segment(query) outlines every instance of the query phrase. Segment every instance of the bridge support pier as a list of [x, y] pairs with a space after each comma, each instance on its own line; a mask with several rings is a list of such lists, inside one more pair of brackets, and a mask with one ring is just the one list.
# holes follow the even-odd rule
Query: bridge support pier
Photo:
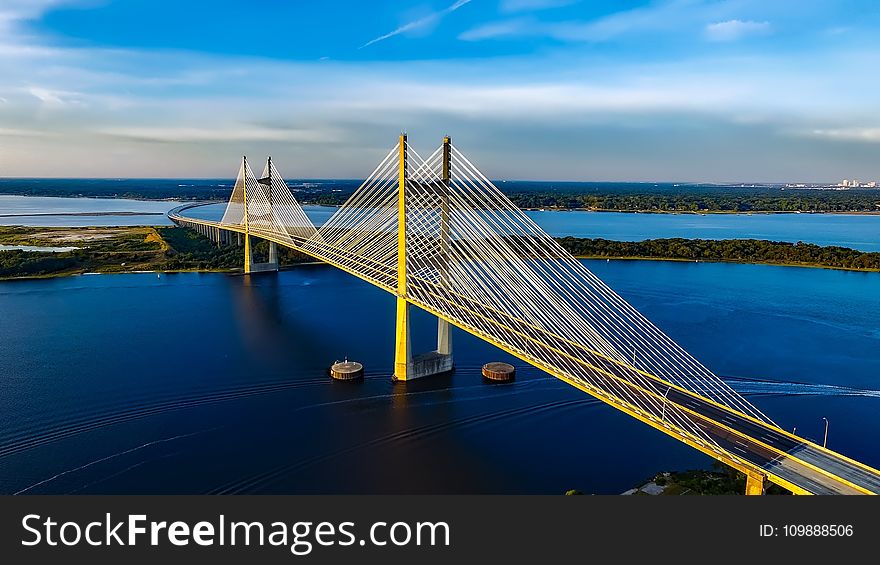
[[752, 472], [746, 472], [746, 484], [745, 495], [763, 495], [766, 484], [766, 476]]
[[393, 381], [408, 381], [425, 377], [447, 373], [454, 369], [448, 322], [442, 319], [438, 321], [438, 349], [414, 356], [412, 352], [410, 329], [409, 303], [403, 297], [397, 297], [396, 337], [395, 342], [395, 360]]
[[269, 261], [262, 263], [255, 263], [253, 255], [253, 245], [252, 238], [249, 234], [245, 233], [244, 238], [245, 257], [244, 266], [244, 273], [249, 274], [267, 272], [275, 272], [279, 271], [277, 244], [271, 241], [269, 243]]
[[253, 256], [250, 237], [248, 233], [245, 233], [244, 238], [244, 273], [249, 274], [252, 272], [254, 263], [253, 262]]
[[450, 326], [449, 322], [441, 318], [438, 318], [437, 354], [452, 356], [452, 345], [450, 331]]
[[277, 243], [273, 241], [269, 241], [269, 254], [268, 263], [274, 265], [276, 271], [278, 268], [278, 254]]
[[393, 380], [400, 381], [409, 380], [413, 374], [413, 360], [411, 346], [411, 339], [409, 321], [409, 304], [405, 298], [398, 296], [396, 300], [396, 321], [395, 344], [395, 356]]

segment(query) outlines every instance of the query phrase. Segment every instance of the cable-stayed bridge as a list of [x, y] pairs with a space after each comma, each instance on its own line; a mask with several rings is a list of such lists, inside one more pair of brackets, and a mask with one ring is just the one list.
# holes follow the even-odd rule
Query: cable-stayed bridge
[[[780, 429], [770, 418], [684, 350], [613, 291], [526, 216], [447, 139], [427, 159], [414, 152], [404, 135], [342, 207], [318, 229], [311, 223], [270, 159], [258, 178], [244, 158], [223, 219], [214, 222], [185, 216], [186, 205], [168, 213], [173, 222], [199, 231], [215, 241], [244, 244], [246, 273], [277, 269], [277, 245], [284, 245], [341, 269], [397, 296], [394, 378], [403, 382], [452, 369], [451, 323], [641, 421], [746, 474], [746, 494], [761, 494], [769, 481], [799, 494], [880, 494], [880, 471]], [[438, 317], [437, 350], [414, 356], [410, 342], [409, 309], [412, 304]], [[270, 242], [269, 263], [254, 263], [251, 240], [256, 237]]]

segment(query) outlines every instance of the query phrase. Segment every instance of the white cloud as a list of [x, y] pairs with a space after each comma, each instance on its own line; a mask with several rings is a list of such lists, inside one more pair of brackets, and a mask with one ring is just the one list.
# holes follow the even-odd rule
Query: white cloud
[[512, 20], [486, 24], [465, 32], [459, 38], [469, 40], [524, 36], [541, 36], [567, 42], [601, 42], [611, 40], [629, 34], [652, 31], [679, 31], [689, 23], [703, 16], [704, 11], [715, 8], [706, 6], [701, 0], [660, 0], [643, 7], [616, 12], [590, 21], [529, 21], [526, 26], [522, 20]]
[[80, 103], [80, 94], [75, 92], [64, 91], [38, 87], [30, 87], [26, 90], [30, 95], [36, 98], [46, 106], [60, 107]]
[[[607, 145], [593, 149], [614, 162], [607, 175], [655, 177], [658, 173], [627, 153], [640, 143], [646, 159], [682, 150], [682, 159], [662, 159], [664, 169], [689, 171], [700, 162], [672, 138], [684, 128], [693, 127], [696, 135], [722, 143], [744, 131], [757, 132], [755, 143], [730, 142], [734, 153], [743, 150], [733, 176], [743, 169], [745, 153], [790, 168], [797, 166], [785, 157], [805, 146], [824, 148], [837, 141], [877, 142], [880, 129], [860, 126], [875, 123], [880, 75], [864, 72], [880, 66], [880, 48], [869, 45], [820, 44], [816, 49], [721, 57], [715, 50], [692, 50], [691, 56], [653, 50], [651, 33], [686, 35], [700, 43], [706, 22], [726, 22], [746, 9], [726, 3], [671, 0], [585, 22], [543, 23], [530, 14], [476, 28], [461, 37], [472, 40], [541, 33], [565, 41], [593, 42], [628, 37], [651, 50], [651, 57], [616, 56], [613, 50], [570, 47], [536, 52], [525, 56], [394, 62], [328, 60], [292, 61], [165, 50], [130, 50], [55, 46], [23, 33], [23, 24], [0, 36], [0, 119], [0, 136], [16, 138], [0, 150], [0, 169], [11, 175], [181, 176], [227, 174], [242, 152], [274, 152], [298, 175], [352, 177], [371, 171], [372, 161], [402, 129], [410, 129], [417, 144], [450, 131], [464, 145], [479, 147], [478, 159], [497, 154], [498, 173], [580, 178], [594, 174], [571, 165], [592, 151], [589, 141], [609, 132]], [[498, 147], [534, 157], [514, 163]], [[749, 16], [777, 21], [778, 15], [749, 9]], [[531, 148], [518, 140], [539, 139], [542, 133], [553, 132]], [[840, 89], [858, 75], [860, 88]], [[805, 138], [788, 145], [779, 135]], [[49, 162], [39, 157], [48, 153], [56, 156]], [[626, 135], [636, 127], [641, 135]]]
[[859, 142], [872, 143], [880, 143], [880, 127], [848, 127], [850, 128], [827, 129], [815, 129], [807, 132], [807, 136], [839, 141]]
[[327, 143], [338, 141], [340, 137], [337, 131], [329, 128], [307, 129], [269, 128], [246, 124], [223, 124], [212, 127], [134, 126], [102, 128], [95, 131], [95, 133], [129, 140], [168, 143], [209, 142], [223, 141], [228, 142], [248, 142], [261, 141]]
[[497, 38], [528, 35], [534, 30], [535, 22], [527, 19], [514, 19], [490, 23], [467, 30], [459, 35], [459, 39], [466, 41], [478, 41]]
[[82, 3], [82, 1], [72, 0], [4, 0], [0, 8], [0, 20], [19, 20], [35, 18], [39, 16], [49, 9], [64, 4], [69, 4]]
[[506, 12], [512, 12], [535, 11], [563, 7], [577, 3], [580, 0], [502, 0], [500, 7], [501, 11]]
[[824, 30], [824, 34], [830, 36], [837, 36], [846, 34], [852, 32], [854, 28], [847, 26], [834, 26]]
[[470, 3], [473, 0], [457, 0], [453, 4], [446, 8], [405, 24], [390, 32], [375, 38], [362, 45], [361, 49], [401, 34], [404, 33], [424, 28], [437, 22], [449, 14]]
[[734, 41], [749, 35], [755, 35], [766, 34], [771, 31], [771, 26], [769, 22], [765, 21], [744, 21], [736, 19], [708, 24], [705, 29], [705, 36], [711, 41], [721, 42]]
[[29, 129], [15, 128], [0, 128], [0, 137], [44, 137], [49, 135], [49, 133], [42, 131]]

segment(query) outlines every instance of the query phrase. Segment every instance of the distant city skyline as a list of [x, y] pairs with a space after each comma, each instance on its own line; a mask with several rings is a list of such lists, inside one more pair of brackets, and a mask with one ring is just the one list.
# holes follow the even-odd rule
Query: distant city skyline
[[414, 0], [410, 2], [334, 3], [136, 0], [4, 0], [0, 6], [0, 177], [158, 177], [225, 178], [233, 176], [242, 153], [260, 161], [271, 153], [285, 177], [298, 178], [363, 178], [406, 129], [416, 150], [428, 154], [446, 133], [492, 178], [524, 180], [749, 183], [838, 182], [845, 179], [880, 180], [880, 46], [875, 42], [880, 6], [866, 0], [671, 0], [602, 2], [570, 0]]

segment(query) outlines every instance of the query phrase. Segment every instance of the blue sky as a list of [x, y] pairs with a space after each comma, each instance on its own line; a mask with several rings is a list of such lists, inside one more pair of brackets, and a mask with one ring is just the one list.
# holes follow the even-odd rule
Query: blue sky
[[259, 159], [271, 153], [285, 176], [363, 178], [405, 129], [416, 149], [428, 153], [446, 133], [492, 178], [711, 182], [880, 179], [880, 3], [863, 0], [671, 0], [602, 2], [581, 0], [431, 0], [308, 2], [273, 0], [0, 0], [0, 176], [200, 177], [233, 175], [241, 153]]

